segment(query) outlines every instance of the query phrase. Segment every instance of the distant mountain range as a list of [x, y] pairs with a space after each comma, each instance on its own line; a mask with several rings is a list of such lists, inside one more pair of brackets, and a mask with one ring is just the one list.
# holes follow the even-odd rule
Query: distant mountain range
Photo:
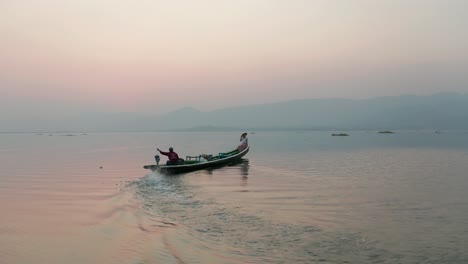
[[3, 124], [0, 132], [16, 131], [21, 132], [68, 132], [72, 131], [83, 132], [138, 132], [161, 131], [233, 131], [244, 130], [248, 131], [259, 130], [382, 130], [409, 129], [464, 130], [468, 129], [468, 94], [450, 93], [440, 93], [426, 96], [405, 95], [373, 98], [360, 100], [346, 99], [305, 99], [274, 103], [227, 108], [206, 112], [199, 111], [193, 108], [184, 108], [162, 115], [154, 115], [138, 113], [100, 113], [84, 114], [77, 117], [56, 121], [33, 120]]

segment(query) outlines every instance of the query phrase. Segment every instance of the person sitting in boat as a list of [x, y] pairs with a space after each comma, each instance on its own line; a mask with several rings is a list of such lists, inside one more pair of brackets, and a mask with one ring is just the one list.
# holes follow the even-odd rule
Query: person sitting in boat
[[240, 152], [246, 149], [248, 145], [248, 142], [247, 133], [243, 133], [240, 138], [241, 143], [238, 147], [237, 150]]
[[170, 147], [168, 152], [161, 151], [158, 147], [157, 149], [161, 154], [167, 156], [168, 158], [168, 162], [167, 160], [166, 165], [178, 165], [179, 163], [179, 157], [177, 153], [175, 152], [174, 151], [172, 147]]

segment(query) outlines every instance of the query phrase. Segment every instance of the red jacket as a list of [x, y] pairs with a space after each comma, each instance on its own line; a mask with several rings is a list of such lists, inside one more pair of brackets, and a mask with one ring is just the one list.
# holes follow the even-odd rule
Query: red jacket
[[168, 156], [169, 161], [172, 162], [177, 162], [179, 159], [178, 154], [175, 152], [167, 152], [161, 151], [159, 152], [163, 155]]

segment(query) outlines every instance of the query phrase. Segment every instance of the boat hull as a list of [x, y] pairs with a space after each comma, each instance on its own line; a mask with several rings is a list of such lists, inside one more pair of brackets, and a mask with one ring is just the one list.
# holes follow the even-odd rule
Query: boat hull
[[249, 151], [250, 146], [246, 146], [248, 147], [242, 151], [238, 154], [223, 158], [218, 159], [213, 161], [209, 161], [201, 163], [181, 165], [145, 165], [144, 168], [149, 169], [153, 171], [158, 171], [164, 174], [176, 174], [189, 172], [199, 170], [211, 168], [215, 168], [224, 166], [240, 161], [242, 157], [246, 155]]

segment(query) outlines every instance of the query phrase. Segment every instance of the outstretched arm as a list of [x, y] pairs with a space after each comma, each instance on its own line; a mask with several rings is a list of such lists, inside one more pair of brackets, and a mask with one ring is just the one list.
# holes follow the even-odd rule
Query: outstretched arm
[[166, 155], [167, 157], [168, 153], [168, 152], [161, 151], [158, 147], [157, 150], [158, 151], [163, 155]]

